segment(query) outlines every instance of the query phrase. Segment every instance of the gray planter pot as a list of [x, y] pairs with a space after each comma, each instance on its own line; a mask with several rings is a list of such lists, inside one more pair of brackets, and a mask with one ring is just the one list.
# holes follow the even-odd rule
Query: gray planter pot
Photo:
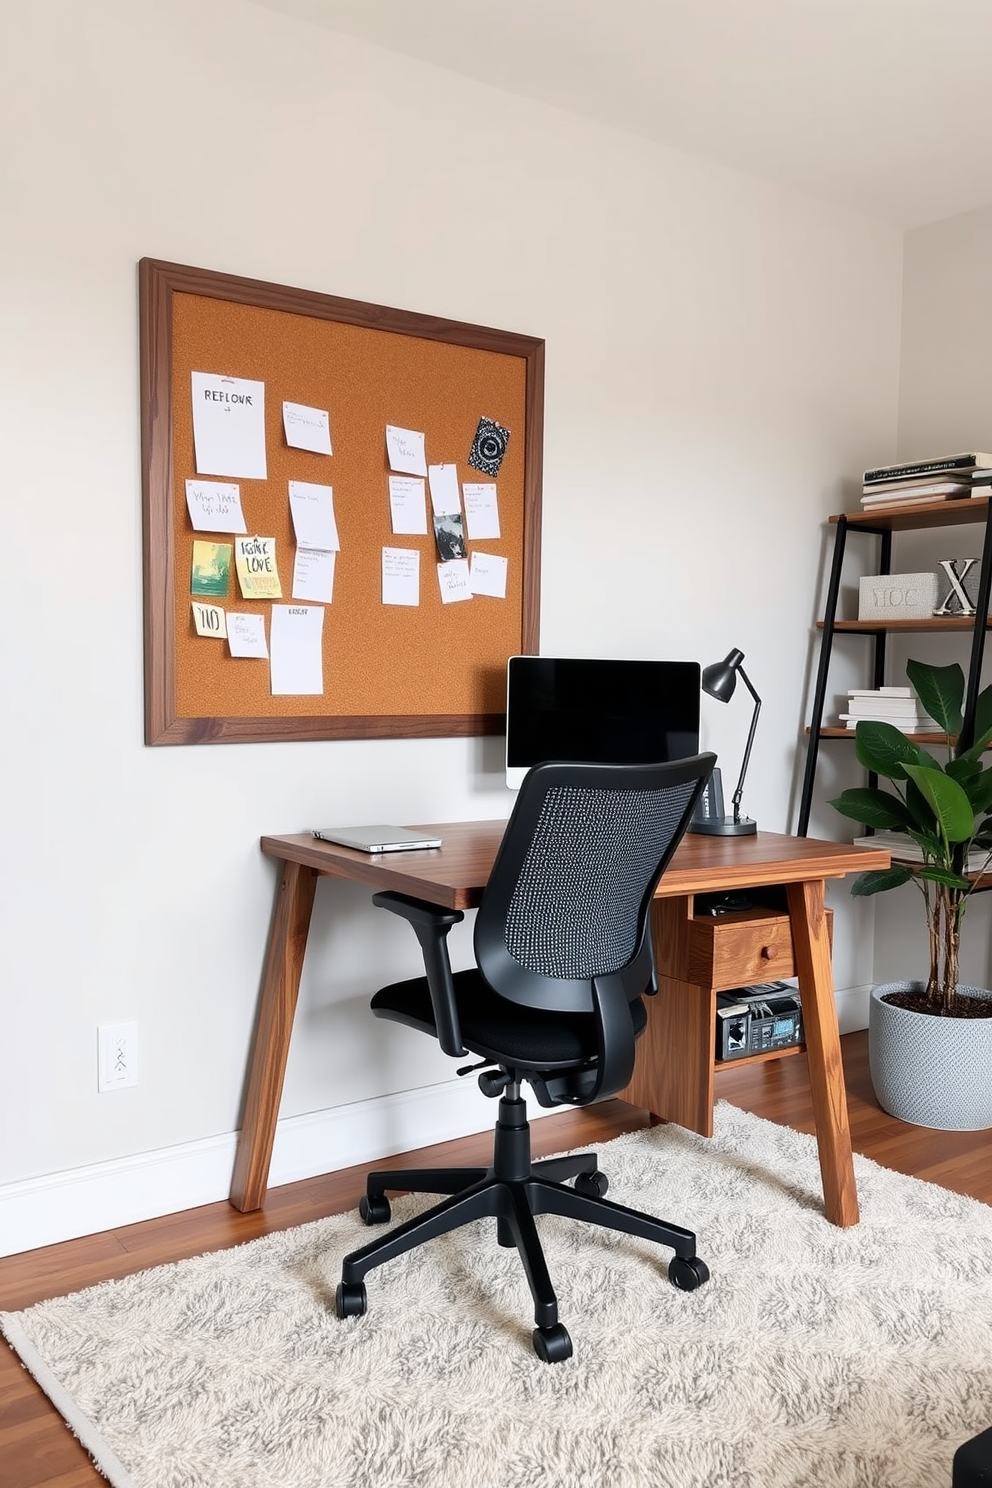
[[[992, 1127], [992, 1019], [958, 1019], [937, 1017], [893, 1006], [881, 1000], [886, 994], [899, 990], [923, 991], [924, 982], [896, 982], [873, 987], [869, 1007], [869, 1057], [871, 1077], [877, 1099], [884, 1110], [905, 1122], [933, 1129], [969, 1131]], [[992, 999], [992, 991], [959, 985], [958, 993], [986, 1000]]]

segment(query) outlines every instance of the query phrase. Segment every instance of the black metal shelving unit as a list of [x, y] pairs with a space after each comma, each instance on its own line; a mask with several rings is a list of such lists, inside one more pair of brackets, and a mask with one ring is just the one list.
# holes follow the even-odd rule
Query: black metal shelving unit
[[[974, 735], [975, 706], [981, 686], [981, 672], [986, 636], [990, 625], [989, 602], [992, 589], [992, 499], [984, 496], [937, 502], [919, 506], [843, 514], [830, 518], [836, 529], [822, 630], [796, 835], [807, 836], [820, 745], [824, 738], [844, 738], [853, 743], [852, 731], [824, 727], [823, 714], [834, 641], [838, 634], [862, 634], [872, 642], [870, 687], [877, 688], [884, 684], [887, 637], [892, 634], [958, 632], [970, 635], [970, 652], [961, 737], [967, 747]], [[985, 523], [975, 615], [924, 620], [866, 621], [841, 621], [836, 616], [848, 539], [853, 534], [878, 539], [876, 574], [890, 575], [894, 532]], [[869, 784], [877, 784], [877, 778], [869, 776]]]

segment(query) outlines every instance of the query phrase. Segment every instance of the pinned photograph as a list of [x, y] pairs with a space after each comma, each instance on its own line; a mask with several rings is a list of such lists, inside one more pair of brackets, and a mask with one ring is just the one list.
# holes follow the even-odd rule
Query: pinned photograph
[[467, 559], [467, 552], [462, 513], [458, 512], [433, 516], [433, 522], [438, 556], [442, 562]]
[[473, 467], [492, 477], [497, 477], [505, 453], [510, 431], [487, 417], [482, 417], [479, 422], [467, 462]]
[[191, 595], [221, 597], [227, 596], [232, 553], [232, 545], [196, 539], [193, 544], [191, 583]]

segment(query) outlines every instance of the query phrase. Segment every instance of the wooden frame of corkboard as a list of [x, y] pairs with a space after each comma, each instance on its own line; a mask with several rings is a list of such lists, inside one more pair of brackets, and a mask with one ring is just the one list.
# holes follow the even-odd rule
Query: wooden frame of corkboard
[[[146, 258], [139, 265], [144, 572], [145, 740], [152, 745], [495, 734], [505, 727], [505, 662], [510, 655], [538, 651], [543, 409], [544, 343], [537, 338]], [[271, 696], [267, 662], [230, 656], [225, 642], [195, 635], [189, 584], [195, 535], [186, 509], [185, 480], [195, 478], [191, 390], [192, 370], [260, 380], [266, 385], [267, 479], [238, 481], [249, 532], [274, 537], [284, 597], [291, 593], [293, 541], [287, 482], [294, 479], [331, 485], [341, 548], [336, 558], [333, 598], [324, 611], [323, 696]], [[489, 417], [511, 432], [496, 483], [501, 536], [476, 545], [508, 559], [506, 596], [443, 605], [433, 569], [438, 557], [433, 535], [392, 537], [385, 425], [424, 431], [429, 463], [456, 463], [459, 482], [492, 480], [467, 464], [479, 417]], [[414, 546], [422, 553], [419, 606], [381, 604], [381, 547]], [[282, 426], [283, 400], [330, 410], [332, 456], [287, 447]], [[227, 608], [265, 613], [271, 602], [240, 599], [233, 564]]]

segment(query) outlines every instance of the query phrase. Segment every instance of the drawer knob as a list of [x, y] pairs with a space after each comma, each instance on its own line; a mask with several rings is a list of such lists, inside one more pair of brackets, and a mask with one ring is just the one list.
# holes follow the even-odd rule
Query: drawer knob
[[762, 959], [769, 960], [774, 959], [776, 955], [776, 949], [774, 946], [766, 945], [761, 948], [761, 955]]

